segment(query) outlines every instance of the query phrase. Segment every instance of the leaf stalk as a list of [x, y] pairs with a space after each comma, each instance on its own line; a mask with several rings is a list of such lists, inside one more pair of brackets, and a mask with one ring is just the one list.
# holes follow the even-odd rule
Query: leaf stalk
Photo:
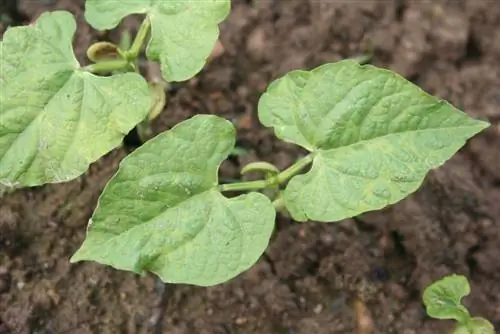
[[275, 187], [287, 181], [291, 178], [297, 174], [312, 162], [316, 153], [313, 152], [302, 158], [288, 168], [274, 176], [264, 180], [260, 180], [243, 182], [239, 182], [227, 184], [220, 184], [218, 187], [219, 191], [223, 192], [236, 191], [254, 191], [269, 188]]
[[125, 58], [129, 61], [133, 61], [137, 58], [146, 39], [149, 32], [151, 26], [151, 22], [149, 18], [147, 16], [143, 21], [141, 25], [129, 50], [125, 51]]
[[86, 66], [85, 70], [98, 74], [114, 72], [115, 71], [132, 71], [136, 70], [135, 62], [148, 35], [151, 25], [149, 18], [147, 16], [143, 21], [129, 50], [123, 51], [119, 49], [117, 50], [120, 54], [120, 58], [118, 59], [100, 61], [94, 64]]
[[130, 64], [127, 60], [123, 59], [116, 59], [118, 60], [114, 60], [104, 61], [89, 65], [85, 67], [86, 70], [92, 73], [97, 73], [95, 74], [104, 73], [108, 73], [110, 72], [123, 70], [127, 68]]

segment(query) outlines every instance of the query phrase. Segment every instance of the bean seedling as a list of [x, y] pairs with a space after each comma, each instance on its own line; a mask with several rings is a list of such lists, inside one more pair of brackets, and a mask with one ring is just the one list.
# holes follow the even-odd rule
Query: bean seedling
[[159, 62], [163, 78], [168, 82], [188, 80], [202, 69], [219, 35], [218, 24], [229, 14], [230, 0], [192, 1], [185, 0], [171, 1], [118, 1], [86, 0], [85, 18], [95, 29], [104, 30], [116, 27], [124, 17], [133, 14], [145, 14], [145, 18], [129, 48], [123, 49], [109, 42], [98, 42], [90, 46], [87, 52], [88, 58], [95, 63], [82, 67], [73, 53], [72, 41], [76, 28], [75, 20], [70, 13], [63, 11], [45, 13], [32, 25], [7, 29], [0, 44], [0, 121], [0, 182], [14, 186], [34, 186], [71, 180], [83, 174], [91, 163], [121, 144], [126, 134], [142, 121], [154, 118], [162, 108], [164, 90], [145, 80], [138, 72], [137, 60], [143, 46], [147, 44], [146, 55], [149, 60]]
[[[254, 162], [244, 167], [242, 173], [262, 172], [261, 180], [219, 184], [218, 167], [234, 150], [236, 131], [229, 121], [214, 115], [197, 115], [154, 137], [124, 159], [101, 195], [96, 209], [89, 222], [86, 239], [70, 261], [92, 260], [120, 269], [138, 273], [153, 272], [165, 282], [210, 286], [232, 279], [253, 265], [265, 251], [272, 234], [277, 210], [285, 210], [297, 221], [334, 222], [396, 203], [418, 189], [427, 173], [441, 165], [460, 149], [468, 139], [487, 127], [488, 123], [473, 119], [444, 101], [436, 99], [394, 72], [349, 60], [323, 65], [309, 71], [295, 70], [272, 82], [258, 104], [258, 118], [264, 126], [272, 128], [279, 139], [302, 147], [308, 153], [286, 169], [280, 170], [268, 162]], [[71, 39], [75, 29], [75, 22], [68, 13], [58, 12], [43, 15], [33, 27], [14, 28], [7, 31], [1, 44], [2, 64], [2, 96], [0, 138], [0, 178], [4, 183], [28, 186], [68, 180], [82, 174], [90, 163], [118, 145], [128, 131], [147, 116], [152, 103], [146, 80], [133, 71], [135, 59], [149, 29], [151, 34], [146, 56], [160, 62], [166, 81], [185, 80], [200, 71], [218, 35], [217, 24], [227, 15], [230, 1], [126, 1], [118, 6], [112, 1], [87, 0], [86, 18], [97, 29], [112, 29], [129, 13], [146, 13], [146, 18], [129, 51], [117, 50], [118, 59], [105, 59], [81, 68], [71, 51]], [[111, 72], [125, 72], [102, 78], [94, 73]]]
[[450, 319], [455, 320], [457, 324], [454, 330], [453, 334], [494, 334], [494, 327], [489, 321], [481, 317], [472, 317], [466, 308], [461, 303], [462, 298], [470, 294], [470, 286], [466, 277], [461, 275], [449, 275], [433, 283], [426, 288], [423, 295], [423, 299], [428, 315], [437, 319]]
[[[263, 125], [273, 128], [278, 138], [305, 148], [309, 153], [282, 172], [267, 162], [255, 162], [245, 167], [244, 171], [264, 171], [262, 180], [224, 184], [218, 183], [218, 168], [231, 152], [235, 143], [235, 129], [229, 121], [213, 115], [196, 115], [150, 140], [123, 160], [117, 173], [108, 184], [100, 198], [98, 206], [89, 224], [87, 237], [79, 251], [73, 256], [72, 261], [92, 260], [139, 273], [147, 270], [156, 273], [165, 282], [193, 284], [207, 286], [227, 281], [247, 269], [258, 260], [267, 246], [274, 228], [275, 206], [283, 206], [295, 220], [328, 222], [337, 221], [386, 206], [402, 199], [419, 187], [428, 171], [444, 163], [472, 136], [486, 127], [487, 123], [472, 119], [446, 102], [435, 99], [393, 72], [347, 60], [321, 66], [310, 71], [293, 71], [272, 83], [259, 101], [258, 116]], [[269, 198], [260, 192], [267, 189], [278, 189], [275, 198]], [[223, 196], [232, 192], [246, 192], [236, 197]]]

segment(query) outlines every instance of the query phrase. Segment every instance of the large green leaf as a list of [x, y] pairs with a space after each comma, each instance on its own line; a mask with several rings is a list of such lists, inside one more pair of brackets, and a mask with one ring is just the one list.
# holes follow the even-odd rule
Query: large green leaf
[[428, 315], [437, 319], [453, 319], [462, 324], [466, 324], [470, 317], [468, 311], [461, 303], [462, 298], [470, 294], [470, 287], [466, 277], [461, 275], [451, 275], [445, 277], [440, 280], [433, 283], [426, 288], [423, 295], [423, 300]]
[[311, 71], [294, 71], [273, 82], [259, 102], [259, 117], [264, 126], [273, 127], [278, 137], [306, 148], [315, 156], [312, 168], [307, 174], [296, 176], [290, 181], [285, 191], [285, 205], [296, 220], [336, 221], [395, 203], [417, 189], [428, 171], [441, 165], [455, 153], [469, 138], [488, 126], [485, 122], [474, 120], [449, 104], [425, 93], [419, 88], [393, 72], [368, 65], [362, 66], [350, 59], [336, 63], [324, 65]]
[[218, 24], [227, 16], [230, 10], [230, 0], [141, 0], [129, 0], [125, 1], [109, 0], [87, 0], [85, 16], [87, 20], [94, 28], [103, 30], [116, 27], [123, 18], [131, 14], [146, 14], [151, 23], [151, 39], [147, 48], [147, 56], [151, 60], [160, 62], [163, 76], [168, 81], [184, 81], [196, 75], [203, 67], [214, 46], [219, 34]]
[[46, 183], [66, 181], [84, 173], [90, 164], [120, 144], [124, 136], [147, 115], [151, 103], [147, 83], [137, 74], [124, 74], [106, 78], [96, 76], [81, 69], [73, 53], [72, 40], [76, 27], [73, 17], [67, 11], [42, 14], [35, 26], [15, 27], [6, 31], [0, 44], [0, 182], [25, 186], [32, 186]]
[[80, 249], [73, 257], [71, 261], [92, 260], [118, 268], [139, 273], [147, 270], [156, 273], [166, 282], [192, 284], [206, 286], [221, 283], [237, 275], [255, 263], [267, 247], [274, 225], [275, 211], [269, 199], [260, 193], [252, 193], [229, 199], [224, 197], [217, 189], [218, 179], [217, 174], [219, 166], [232, 150], [235, 142], [235, 131], [230, 122], [215, 116], [198, 115], [157, 136], [123, 160], [118, 172], [108, 184], [100, 198], [98, 206], [89, 224], [87, 237]]

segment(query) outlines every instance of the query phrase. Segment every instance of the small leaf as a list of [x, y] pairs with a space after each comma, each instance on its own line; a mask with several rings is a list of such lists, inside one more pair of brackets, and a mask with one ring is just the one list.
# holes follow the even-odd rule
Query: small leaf
[[167, 98], [165, 90], [165, 87], [163, 83], [157, 83], [149, 82], [149, 89], [152, 102], [148, 116], [147, 120], [150, 122], [154, 120], [163, 110], [166, 104]]
[[219, 33], [218, 24], [228, 15], [230, 8], [230, 0], [171, 0], [167, 1], [159, 0], [136, 0], [124, 1], [102, 0], [87, 0], [85, 16], [87, 20], [94, 28], [102, 30], [111, 29], [117, 26], [124, 17], [133, 14], [146, 14], [151, 22], [151, 39], [147, 48], [147, 56], [149, 60], [160, 62], [164, 78], [168, 81], [184, 81], [196, 75], [205, 64], [218, 38]]
[[[473, 334], [495, 334], [495, 329], [493, 325], [487, 320], [483, 318], [479, 317], [473, 317], [468, 322], [466, 327], [468, 331], [462, 333]], [[455, 333], [461, 333], [457, 331], [456, 331]]]
[[458, 324], [456, 328], [454, 329], [453, 334], [471, 334], [471, 331], [470, 333], [469, 329], [466, 324]]
[[470, 317], [468, 311], [461, 303], [462, 298], [466, 296], [470, 293], [470, 287], [466, 277], [461, 275], [451, 275], [445, 277], [440, 280], [435, 282], [426, 288], [423, 295], [423, 300], [428, 315], [437, 319], [453, 319], [457, 321], [461, 324], [466, 324]]
[[124, 136], [147, 115], [150, 99], [147, 84], [140, 75], [132, 73], [103, 78], [82, 70], [73, 53], [72, 40], [76, 27], [73, 17], [67, 12], [43, 13], [34, 26], [16, 27], [7, 30], [0, 44], [0, 117], [0, 183], [33, 186], [51, 182], [67, 181], [84, 173], [90, 164], [120, 144]]
[[278, 138], [301, 146], [315, 153], [312, 169], [306, 174], [293, 177], [285, 190], [285, 203], [293, 218], [300, 221], [313, 220], [328, 222], [337, 221], [369, 211], [376, 210], [397, 202], [418, 189], [428, 171], [441, 165], [447, 160], [471, 137], [489, 125], [485, 122], [474, 120], [449, 104], [425, 93], [419, 88], [393, 72], [368, 65], [361, 66], [354, 60], [346, 60], [337, 63], [324, 65], [311, 71], [293, 71], [272, 83], [259, 102], [259, 119], [265, 126], [273, 127]]
[[217, 189], [218, 180], [217, 173], [221, 162], [226, 159], [235, 143], [235, 131], [230, 122], [215, 116], [198, 115], [153, 138], [123, 160], [117, 173], [105, 188], [89, 226], [86, 240], [70, 261], [92, 260], [121, 269], [140, 273], [147, 270], [157, 274], [164, 282], [193, 284], [204, 286], [214, 285], [231, 279], [255, 263], [267, 247], [274, 226], [275, 212], [269, 199], [262, 194], [252, 193], [229, 199], [224, 197]]
[[137, 125], [137, 129], [138, 133], [140, 139], [143, 143], [150, 139], [153, 135], [153, 129], [150, 123], [157, 117], [158, 117], [163, 110], [166, 104], [167, 100], [167, 96], [165, 90], [165, 86], [164, 82], [149, 82], [148, 85], [151, 98], [151, 104], [147, 118], [145, 119]]
[[89, 47], [87, 51], [87, 56], [89, 60], [95, 63], [106, 60], [112, 60], [116, 59], [123, 58], [123, 56], [117, 45], [109, 42], [96, 42]]

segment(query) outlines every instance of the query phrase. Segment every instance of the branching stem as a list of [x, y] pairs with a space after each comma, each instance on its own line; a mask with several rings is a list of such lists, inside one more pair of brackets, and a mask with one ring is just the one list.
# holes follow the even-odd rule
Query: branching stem
[[142, 47], [145, 42], [149, 32], [151, 25], [150, 21], [147, 16], [142, 23], [129, 50], [123, 51], [122, 50], [124, 59], [120, 58], [120, 59], [109, 60], [98, 62], [94, 64], [86, 66], [85, 69], [86, 70], [93, 73], [98, 74], [108, 73], [116, 71], [132, 71], [136, 70], [135, 62], [139, 54]]
[[307, 166], [313, 161], [315, 154], [311, 153], [306, 156], [302, 158], [288, 168], [274, 176], [270, 178], [264, 180], [260, 180], [244, 182], [239, 182], [227, 184], [222, 184], [218, 186], [218, 187], [221, 192], [238, 191], [253, 191], [265, 189], [274, 187], [283, 183], [287, 181], [291, 178], [297, 174]]
[[125, 58], [130, 61], [134, 61], [137, 58], [149, 32], [151, 26], [151, 22], [147, 16], [143, 21], [141, 25], [129, 50], [125, 51]]

